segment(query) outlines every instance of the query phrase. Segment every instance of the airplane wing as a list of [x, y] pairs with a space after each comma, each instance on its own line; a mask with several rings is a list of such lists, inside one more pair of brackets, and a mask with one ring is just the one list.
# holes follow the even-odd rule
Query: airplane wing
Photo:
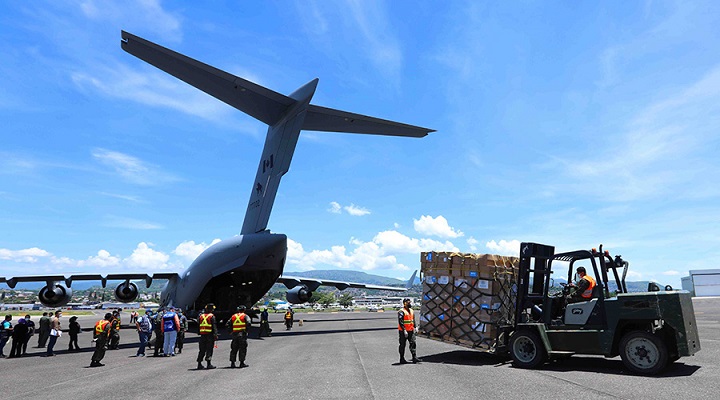
[[4, 277], [0, 277], [0, 283], [5, 283], [13, 290], [19, 282], [45, 282], [49, 284], [64, 282], [67, 287], [71, 287], [73, 281], [100, 281], [103, 288], [107, 286], [107, 281], [112, 281], [119, 280], [123, 281], [128, 280], [144, 280], [148, 288], [154, 279], [168, 279], [179, 278], [179, 274], [175, 273], [159, 273], [150, 275], [143, 273], [122, 273], [118, 274], [109, 274], [105, 275], [97, 274], [74, 274], [69, 276], [61, 275], [48, 275], [26, 276], [14, 277], [8, 278]]
[[344, 290], [348, 288], [353, 288], [377, 290], [399, 291], [398, 292], [406, 291], [408, 289], [397, 287], [373, 285], [369, 284], [338, 281], [324, 279], [320, 279], [290, 276], [286, 275], [281, 275], [277, 280], [278, 283], [283, 283], [289, 290], [299, 285], [305, 285], [309, 290], [314, 291], [320, 286], [330, 286], [338, 288], [340, 290]]

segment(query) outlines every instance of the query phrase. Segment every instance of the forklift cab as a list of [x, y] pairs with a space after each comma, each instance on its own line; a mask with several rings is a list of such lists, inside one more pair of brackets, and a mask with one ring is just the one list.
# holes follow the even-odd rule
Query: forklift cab
[[[618, 293], [626, 293], [625, 280], [628, 264], [619, 255], [613, 260], [607, 251], [593, 249], [554, 254], [554, 247], [533, 243], [523, 243], [526, 249], [521, 248], [520, 275], [518, 291], [518, 308], [516, 312], [516, 323], [542, 323], [549, 327], [556, 327], [560, 329], [564, 326], [571, 329], [602, 329], [605, 324], [604, 304], [611, 296], [608, 288], [609, 274], [615, 279]], [[569, 283], [577, 279], [576, 270], [579, 266], [585, 267], [586, 273], [595, 279], [596, 285], [589, 300], [571, 301], [572, 286], [563, 283], [556, 287], [554, 278], [563, 278]], [[618, 269], [623, 269], [622, 276], [618, 274]]]

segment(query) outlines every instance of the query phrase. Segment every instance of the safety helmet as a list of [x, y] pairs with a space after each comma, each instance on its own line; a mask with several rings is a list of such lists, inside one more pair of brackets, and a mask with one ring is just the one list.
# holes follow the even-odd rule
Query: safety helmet
[[244, 305], [241, 305], [237, 307], [237, 311], [245, 311], [245, 309], [246, 309]]
[[106, 313], [104, 317], [104, 318], [108, 320], [112, 318], [113, 316], [113, 314], [111, 313]]

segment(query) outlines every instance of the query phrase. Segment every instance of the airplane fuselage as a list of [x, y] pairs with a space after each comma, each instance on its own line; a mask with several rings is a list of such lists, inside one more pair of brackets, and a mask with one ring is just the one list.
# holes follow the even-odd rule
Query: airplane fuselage
[[219, 242], [205, 250], [178, 279], [170, 280], [162, 292], [161, 303], [186, 309], [190, 315], [201, 311], [207, 303], [214, 303], [219, 312], [234, 312], [237, 306], [242, 305], [249, 307], [262, 298], [283, 272], [287, 248], [287, 237], [282, 234], [272, 234], [268, 232], [240, 235]]

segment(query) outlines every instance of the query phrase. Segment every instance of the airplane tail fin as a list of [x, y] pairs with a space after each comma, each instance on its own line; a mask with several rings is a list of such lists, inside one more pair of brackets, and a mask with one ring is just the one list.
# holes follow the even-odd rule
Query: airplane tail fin
[[414, 285], [416, 277], [418, 271], [416, 269], [406, 284], [406, 289], [410, 290], [409, 289]]
[[253, 186], [241, 234], [260, 232], [267, 229], [267, 224], [281, 177], [288, 171], [300, 131], [305, 130], [413, 137], [422, 137], [435, 130], [309, 104], [319, 80], [314, 79], [289, 96], [284, 95], [191, 58], [122, 30], [121, 48], [131, 54], [249, 115], [268, 125], [269, 127], [258, 171]]

